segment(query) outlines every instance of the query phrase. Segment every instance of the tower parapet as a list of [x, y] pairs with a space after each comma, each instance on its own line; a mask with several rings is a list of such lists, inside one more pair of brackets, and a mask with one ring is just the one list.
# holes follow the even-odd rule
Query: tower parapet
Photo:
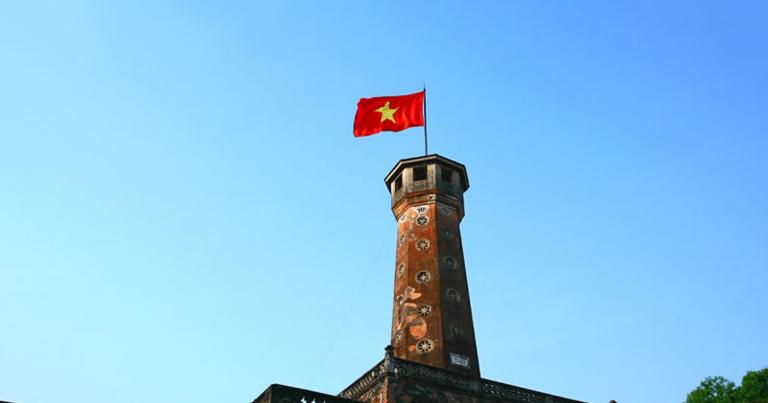
[[433, 155], [400, 160], [385, 178], [385, 182], [391, 195], [393, 213], [397, 219], [404, 209], [411, 205], [428, 201], [438, 201], [443, 204], [457, 209], [459, 213], [459, 221], [464, 217], [463, 194], [469, 187], [468, 177], [464, 165], [433, 153]]

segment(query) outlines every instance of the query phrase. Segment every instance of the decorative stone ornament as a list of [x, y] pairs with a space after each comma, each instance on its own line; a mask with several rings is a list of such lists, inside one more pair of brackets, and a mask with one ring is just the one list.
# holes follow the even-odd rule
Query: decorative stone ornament
[[434, 343], [429, 339], [424, 338], [418, 342], [417, 341], [416, 347], [417, 351], [422, 354], [426, 354], [432, 351], [434, 347]]
[[460, 300], [460, 296], [458, 291], [452, 288], [450, 288], [446, 290], [446, 296], [449, 301], [453, 302], [457, 302]]
[[416, 276], [416, 281], [421, 284], [426, 284], [431, 278], [431, 274], [427, 271], [420, 271]]
[[454, 238], [454, 234], [452, 230], [448, 228], [445, 228], [441, 230], [441, 234], [443, 237], [444, 238], [450, 240]]
[[397, 345], [401, 343], [402, 341], [403, 336], [403, 332], [401, 331], [397, 331], [394, 338], [394, 344]]
[[451, 327], [451, 332], [453, 336], [457, 337], [461, 337], [464, 335], [464, 331], [462, 327], [457, 324], [454, 323]]

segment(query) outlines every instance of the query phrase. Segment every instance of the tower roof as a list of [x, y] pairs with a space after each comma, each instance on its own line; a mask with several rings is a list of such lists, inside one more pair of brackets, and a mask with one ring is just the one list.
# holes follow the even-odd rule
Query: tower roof
[[460, 175], [462, 190], [465, 192], [469, 187], [469, 182], [465, 166], [462, 164], [444, 157], [437, 154], [431, 154], [431, 155], [402, 159], [396, 164], [385, 178], [385, 182], [388, 188], [391, 182], [406, 168], [420, 165], [428, 163], [438, 162], [442, 164], [450, 167], [457, 171]]

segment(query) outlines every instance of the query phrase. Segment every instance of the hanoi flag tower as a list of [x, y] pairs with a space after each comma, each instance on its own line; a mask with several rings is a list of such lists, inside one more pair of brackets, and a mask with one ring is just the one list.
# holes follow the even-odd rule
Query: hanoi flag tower
[[470, 187], [465, 165], [434, 154], [399, 161], [385, 179], [398, 229], [393, 274], [394, 279], [393, 308], [390, 342], [383, 359], [336, 396], [313, 391], [274, 384], [255, 399], [253, 403], [312, 403], [346, 403], [359, 402], [384, 403], [438, 403], [447, 402], [488, 403], [580, 403], [574, 400], [481, 378], [459, 225], [465, 213], [463, 194]]
[[464, 214], [463, 193], [470, 187], [464, 165], [436, 155], [400, 161], [384, 179], [391, 195], [393, 213], [397, 219], [398, 231], [392, 333], [391, 343], [395, 357], [425, 364], [476, 378], [480, 377], [472, 316], [459, 227]]

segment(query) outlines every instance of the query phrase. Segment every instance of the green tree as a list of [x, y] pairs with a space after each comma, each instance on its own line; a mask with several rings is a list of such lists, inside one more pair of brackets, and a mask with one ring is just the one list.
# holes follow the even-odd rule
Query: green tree
[[698, 387], [688, 394], [685, 403], [740, 403], [738, 398], [739, 390], [732, 381], [720, 376], [705, 378]]
[[768, 368], [757, 371], [749, 371], [742, 379], [742, 383], [740, 389], [740, 403], [768, 403]]

